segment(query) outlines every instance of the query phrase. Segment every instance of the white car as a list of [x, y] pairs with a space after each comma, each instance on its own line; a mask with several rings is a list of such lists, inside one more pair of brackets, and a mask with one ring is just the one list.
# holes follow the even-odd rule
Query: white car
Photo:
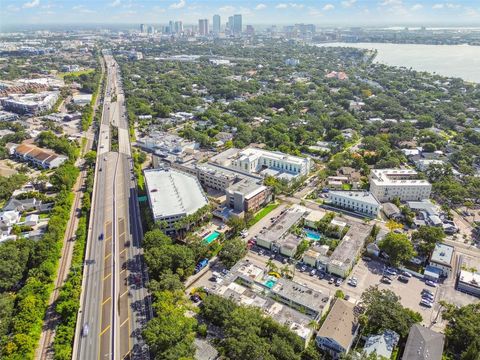
[[430, 308], [434, 307], [433, 306], [433, 303], [425, 299], [423, 299], [420, 301], [420, 305]]
[[348, 284], [353, 287], [356, 287], [358, 283], [358, 282], [357, 278], [353, 277], [349, 279]]

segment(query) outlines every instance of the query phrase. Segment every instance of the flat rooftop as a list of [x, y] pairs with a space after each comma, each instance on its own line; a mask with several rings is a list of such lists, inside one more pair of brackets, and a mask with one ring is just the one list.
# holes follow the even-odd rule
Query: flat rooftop
[[459, 280], [458, 278], [459, 283], [463, 283], [476, 288], [480, 290], [480, 274], [475, 272], [465, 271], [467, 270], [462, 270], [460, 271]]
[[257, 159], [255, 158], [266, 157], [264, 158], [286, 161], [300, 165], [308, 159], [296, 156], [288, 155], [284, 153], [276, 151], [271, 151], [255, 148], [250, 147], [243, 150], [238, 153], [238, 159], [242, 160], [248, 158], [252, 160]]
[[370, 234], [372, 226], [358, 223], [354, 223], [347, 232], [340, 243], [335, 249], [332, 254], [330, 258], [330, 262], [336, 265], [343, 266], [349, 266], [353, 263], [358, 252], [364, 245], [365, 241]]
[[208, 200], [202, 189], [200, 184], [196, 177], [170, 168], [168, 169], [153, 169], [144, 171], [146, 186], [147, 184], [148, 195], [152, 209], [153, 214], [155, 218], [162, 218], [177, 215], [187, 215], [192, 214], [202, 207], [208, 204]]
[[408, 186], [427, 185], [431, 185], [427, 180], [413, 179], [418, 176], [417, 170], [409, 169], [372, 169], [370, 176], [370, 181], [378, 185], [397, 185]]
[[266, 188], [267, 187], [256, 182], [246, 178], [231, 185], [227, 190], [227, 192], [234, 193], [240, 193], [244, 195], [244, 197], [248, 199], [252, 197], [265, 190]]
[[437, 243], [431, 256], [430, 261], [435, 263], [442, 264], [447, 266], [451, 266], [454, 251], [454, 247], [449, 245], [438, 243]]
[[259, 234], [259, 238], [263, 239], [264, 241], [271, 242], [277, 241], [283, 237], [293, 225], [297, 223], [305, 214], [306, 212], [301, 209], [297, 208], [291, 208], [281, 215], [268, 229], [264, 230]]
[[330, 197], [330, 195], [334, 195], [355, 201], [359, 201], [367, 204], [375, 206], [379, 206], [379, 202], [378, 201], [370, 192], [366, 191], [331, 191], [328, 193], [328, 197]]

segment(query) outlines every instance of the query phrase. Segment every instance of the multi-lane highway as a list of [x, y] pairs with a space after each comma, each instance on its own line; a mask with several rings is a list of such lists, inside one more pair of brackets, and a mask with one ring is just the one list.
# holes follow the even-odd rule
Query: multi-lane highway
[[[98, 135], [97, 162], [96, 166], [90, 223], [87, 245], [81, 300], [73, 353], [74, 359], [148, 359], [148, 353], [140, 336], [141, 330], [151, 313], [148, 295], [144, 285], [144, 276], [142, 254], [140, 245], [143, 234], [139, 215], [128, 128], [124, 100], [118, 67], [113, 57], [107, 53], [104, 56], [107, 67], [107, 81], [102, 119]], [[112, 151], [111, 125], [118, 128], [118, 151]]]

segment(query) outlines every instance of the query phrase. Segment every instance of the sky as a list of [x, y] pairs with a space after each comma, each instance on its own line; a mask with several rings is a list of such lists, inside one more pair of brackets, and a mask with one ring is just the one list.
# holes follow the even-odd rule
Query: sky
[[260, 0], [256, 1], [246, 0], [0, 0], [0, 24], [8, 25], [63, 24], [164, 24], [171, 20], [181, 20], [186, 24], [196, 24], [201, 17], [211, 19], [214, 14], [220, 14], [223, 25], [228, 16], [239, 13], [243, 15], [243, 24], [280, 24], [311, 23], [321, 26], [356, 26], [363, 25], [378, 26], [393, 25], [480, 26], [480, 0], [302, 0], [291, 0], [292, 2], [280, 0]]

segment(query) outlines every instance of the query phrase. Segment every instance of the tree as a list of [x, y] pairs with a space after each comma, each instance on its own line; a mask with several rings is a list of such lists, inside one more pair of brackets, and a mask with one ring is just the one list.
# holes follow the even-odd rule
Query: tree
[[379, 248], [384, 251], [389, 255], [389, 259], [393, 266], [397, 266], [408, 261], [416, 255], [414, 248], [411, 242], [405, 234], [397, 234], [390, 231], [385, 237], [379, 244]]
[[430, 226], [422, 226], [412, 234], [412, 240], [417, 244], [417, 248], [419, 252], [423, 255], [428, 255], [434, 250], [436, 242], [442, 242], [446, 236], [442, 228]]
[[360, 316], [360, 321], [364, 327], [364, 335], [373, 334], [377, 334], [387, 329], [395, 331], [402, 337], [406, 337], [409, 333], [410, 327], [414, 324], [422, 321], [422, 317], [420, 314], [402, 306], [400, 302], [400, 298], [393, 291], [385, 289], [380, 291], [377, 286], [371, 286], [361, 295], [361, 304], [365, 309], [364, 313]]
[[233, 238], [233, 239], [226, 241], [222, 249], [219, 254], [219, 258], [222, 262], [227, 268], [231, 268], [234, 264], [246, 255], [247, 251], [245, 243], [239, 238]]
[[462, 360], [467, 359], [477, 360], [479, 352], [476, 350], [480, 349], [478, 338], [478, 334], [480, 331], [480, 304], [476, 303], [460, 307], [450, 304], [444, 304], [445, 307], [442, 313], [442, 318], [448, 321], [445, 331], [446, 339], [446, 353], [455, 356], [461, 355]]
[[402, 229], [403, 227], [403, 225], [395, 221], [390, 219], [391, 220], [388, 220], [386, 225], [387, 227], [391, 232], [397, 229]]
[[229, 226], [231, 230], [230, 230], [233, 236], [237, 236], [240, 232], [242, 230], [245, 228], [245, 222], [242, 218], [235, 216], [231, 216], [227, 221], [227, 225]]
[[73, 164], [68, 161], [57, 168], [52, 176], [51, 175], [50, 181], [56, 188], [58, 190], [68, 190], [72, 189], [72, 188], [75, 183], [79, 173], [79, 169]]

